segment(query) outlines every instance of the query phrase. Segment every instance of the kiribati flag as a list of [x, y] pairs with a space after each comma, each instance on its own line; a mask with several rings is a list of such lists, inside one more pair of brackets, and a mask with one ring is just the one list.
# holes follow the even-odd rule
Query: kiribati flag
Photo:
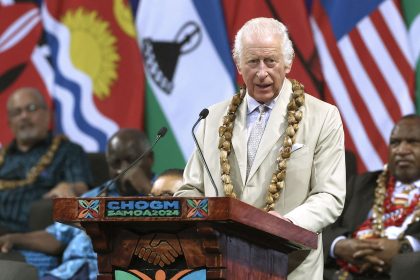
[[67, 0], [65, 1], [45, 1], [42, 7], [42, 16], [51, 58], [54, 81], [50, 92], [55, 102], [57, 130], [63, 132], [75, 141], [83, 145], [87, 151], [104, 151], [107, 140], [119, 127], [142, 127], [143, 109], [143, 91], [144, 87], [140, 53], [136, 40], [136, 35], [130, 6], [125, 0], [105, 1], [85, 1]]
[[[18, 87], [31, 86], [39, 88], [46, 96], [51, 98], [55, 112], [55, 120], [54, 127], [56, 132], [65, 134], [74, 141], [80, 144], [88, 151], [104, 151], [108, 138], [121, 127], [143, 128], [144, 110], [144, 75], [131, 8], [127, 0], [85, 1], [73, 0], [53, 1], [47, 0], [24, 4], [18, 3], [0, 7], [1, 22], [0, 27], [0, 79], [1, 105], [4, 106], [10, 93]], [[0, 132], [0, 141], [4, 143], [10, 141], [11, 135]], [[0, 110], [4, 124], [2, 127], [7, 127], [5, 110]]]

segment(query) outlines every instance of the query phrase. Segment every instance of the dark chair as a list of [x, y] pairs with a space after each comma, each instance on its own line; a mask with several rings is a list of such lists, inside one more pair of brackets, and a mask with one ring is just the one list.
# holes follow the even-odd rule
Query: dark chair
[[345, 155], [346, 171], [346, 175], [347, 179], [351, 178], [353, 176], [358, 174], [357, 165], [357, 159], [355, 155], [352, 151], [348, 150], [345, 150]]
[[38, 278], [37, 269], [34, 267], [24, 262], [15, 261], [1, 260], [0, 261], [0, 280], [23, 280], [21, 279], [30, 280], [36, 280], [40, 278]]
[[29, 231], [44, 230], [45, 228], [53, 223], [53, 216], [52, 218], [53, 211], [52, 200], [50, 199], [40, 199], [40, 200], [33, 202], [31, 208], [29, 215], [28, 221]]
[[108, 164], [107, 166], [106, 158], [104, 153], [88, 153], [88, 157], [89, 163], [93, 178], [92, 187], [94, 187], [98, 186], [102, 184], [110, 178], [109, 175]]
[[414, 252], [412, 253], [399, 254], [392, 259], [391, 270], [391, 280], [412, 280], [419, 279], [420, 269], [420, 252]]

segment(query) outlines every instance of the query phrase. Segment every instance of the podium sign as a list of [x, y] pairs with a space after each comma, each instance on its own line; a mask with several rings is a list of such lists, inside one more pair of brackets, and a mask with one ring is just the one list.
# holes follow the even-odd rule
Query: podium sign
[[201, 198], [105, 197], [94, 198], [59, 198], [54, 200], [54, 220], [65, 223], [80, 223], [92, 240], [93, 246], [98, 255], [99, 280], [166, 279], [286, 279], [287, 273], [288, 253], [297, 250], [317, 249], [317, 237], [315, 233], [306, 230], [233, 198]]

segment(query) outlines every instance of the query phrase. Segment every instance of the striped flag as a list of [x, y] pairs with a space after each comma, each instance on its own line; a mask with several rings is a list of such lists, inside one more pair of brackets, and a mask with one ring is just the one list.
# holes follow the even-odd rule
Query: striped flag
[[350, 0], [315, 0], [312, 7], [311, 23], [318, 52], [320, 56], [323, 75], [326, 82], [325, 96], [337, 105], [340, 111], [346, 127], [346, 146], [358, 154], [360, 170], [372, 170], [381, 169], [387, 160], [387, 149], [389, 136], [395, 123], [401, 116], [414, 112], [414, 63], [410, 50], [409, 40], [398, 1], [392, 0], [355, 1]]
[[[127, 1], [121, 0], [106, 0], [106, 4], [94, 1], [79, 1], [75, 0], [55, 1], [46, 0], [42, 6], [42, 17], [47, 40], [51, 53], [52, 69], [54, 78], [52, 87], [49, 91], [54, 100], [56, 117], [56, 131], [65, 133], [74, 141], [81, 144], [88, 151], [105, 151], [107, 140], [121, 127], [142, 127], [143, 109], [143, 75], [140, 52], [136, 40], [136, 33], [130, 7]], [[46, 69], [39, 72], [45, 73]]]
[[37, 70], [35, 61], [42, 51], [37, 45], [43, 30], [39, 7], [32, 3], [20, 3], [18, 4], [3, 6], [0, 3], [0, 128], [0, 147], [10, 142], [13, 137], [11, 132], [7, 127], [7, 116], [6, 103], [9, 95], [19, 87], [31, 85], [38, 88], [44, 93], [47, 100], [49, 99], [44, 81]]
[[416, 67], [416, 100], [417, 114], [420, 114], [420, 1], [406, 0], [402, 0], [402, 6], [405, 19], [407, 25], [412, 55], [413, 60]]
[[221, 7], [219, 1], [198, 1], [184, 0], [180, 1], [166, 0], [142, 0], [137, 8], [136, 19], [136, 24], [138, 32], [138, 42], [141, 47], [147, 79], [145, 124], [148, 135], [153, 139], [160, 126], [168, 126], [170, 133], [164, 140], [165, 144], [155, 150], [155, 157], [161, 159], [160, 165], [155, 167], [160, 170], [176, 167], [184, 168], [186, 161], [194, 149], [194, 144], [191, 134], [191, 129], [199, 114], [202, 109], [232, 96], [235, 92], [235, 68], [232, 60]]
[[[30, 86], [39, 88], [53, 104], [54, 114], [54, 130], [58, 133], [64, 133], [73, 141], [80, 144], [89, 152], [105, 151], [106, 144], [111, 135], [121, 127], [143, 128], [144, 110], [144, 75], [131, 8], [127, 0], [80, 1], [76, 0], [45, 0], [38, 3], [12, 3], [4, 7], [0, 5], [0, 15], [2, 20], [0, 24], [0, 104], [4, 109], [8, 96], [19, 87]], [[6, 143], [10, 141], [11, 135], [0, 131], [0, 142]], [[1, 121], [6, 122], [6, 110], [0, 110], [4, 116]]]
[[[358, 155], [359, 171], [379, 169], [387, 159], [387, 149], [389, 134], [396, 121], [403, 115], [414, 112], [415, 84], [417, 80], [417, 107], [420, 114], [420, 36], [419, 2], [409, 0], [308, 0], [304, 1], [268, 0], [219, 0], [215, 1], [181, 0], [175, 1], [165, 0], [107, 0], [107, 6], [101, 2], [72, 0], [54, 1], [47, 0], [13, 4], [12, 0], [0, 0], [0, 105], [4, 109], [8, 95], [19, 86], [33, 85], [48, 93], [54, 101], [57, 117], [56, 130], [67, 134], [90, 151], [103, 149], [110, 134], [120, 127], [143, 127], [152, 141], [161, 126], [168, 126], [170, 131], [155, 153], [155, 171], [176, 167], [182, 168], [194, 147], [190, 129], [202, 109], [212, 104], [230, 97], [241, 82], [237, 75], [230, 51], [234, 36], [239, 28], [248, 20], [255, 17], [274, 17], [288, 26], [296, 54], [290, 77], [301, 81], [309, 93], [339, 107], [345, 125], [346, 147]], [[81, 34], [77, 27], [94, 25], [103, 32]], [[95, 66], [99, 64], [94, 55], [100, 54], [107, 65], [98, 77]], [[8, 130], [1, 130], [0, 143], [7, 143], [12, 136]], [[0, 125], [7, 126], [6, 111], [0, 110]], [[1, 6], [4, 1], [13, 5]], [[89, 34], [100, 34], [89, 38]], [[129, 1], [134, 19], [130, 13]]]

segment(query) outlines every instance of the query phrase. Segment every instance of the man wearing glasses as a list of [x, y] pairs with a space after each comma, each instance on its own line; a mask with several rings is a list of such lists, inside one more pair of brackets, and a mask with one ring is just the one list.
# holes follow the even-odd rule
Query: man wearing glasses
[[42, 94], [36, 88], [22, 88], [15, 91], [9, 98], [7, 103], [8, 123], [15, 137], [11, 144], [0, 149], [0, 233], [11, 232], [21, 232], [28, 231], [28, 218], [32, 203], [43, 198], [66, 197], [79, 195], [87, 191], [91, 178], [86, 154], [81, 147], [71, 142], [63, 136], [53, 136], [49, 129], [51, 113]]

